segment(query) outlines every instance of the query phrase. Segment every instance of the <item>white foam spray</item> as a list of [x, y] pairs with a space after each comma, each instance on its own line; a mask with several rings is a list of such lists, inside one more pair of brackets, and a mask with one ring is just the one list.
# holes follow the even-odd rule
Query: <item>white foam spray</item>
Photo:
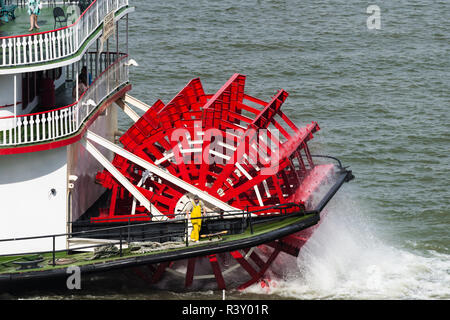
[[424, 256], [385, 243], [377, 237], [376, 228], [366, 214], [364, 214], [357, 204], [341, 192], [326, 206], [329, 213], [307, 243], [302, 249], [297, 260], [298, 270], [293, 270], [281, 279], [277, 279], [276, 286], [271, 286], [270, 289], [255, 285], [248, 289], [247, 292], [277, 295], [287, 298], [310, 299], [450, 299], [450, 259], [448, 255], [430, 251]]

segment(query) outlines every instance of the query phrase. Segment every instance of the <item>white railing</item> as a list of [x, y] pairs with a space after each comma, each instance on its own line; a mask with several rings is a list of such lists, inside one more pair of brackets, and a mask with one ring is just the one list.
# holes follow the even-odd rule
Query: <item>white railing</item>
[[91, 4], [72, 25], [50, 31], [33, 34], [4, 37], [0, 37], [0, 68], [3, 67], [40, 63], [67, 57], [77, 52], [87, 39], [100, 25], [107, 14], [118, 10], [128, 5], [128, 0], [94, 0]]
[[13, 146], [37, 143], [55, 140], [75, 133], [80, 129], [84, 122], [103, 100], [120, 87], [128, 82], [128, 56], [124, 55], [108, 67], [104, 72], [99, 75], [89, 87], [81, 96], [78, 101], [70, 105], [57, 109], [44, 112], [18, 116], [17, 117], [11, 116], [0, 118], [0, 127], [5, 129], [0, 129], [0, 146]]

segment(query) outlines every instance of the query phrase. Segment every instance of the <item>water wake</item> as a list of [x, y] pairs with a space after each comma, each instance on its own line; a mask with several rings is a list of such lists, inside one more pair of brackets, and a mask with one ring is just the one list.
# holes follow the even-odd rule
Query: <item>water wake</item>
[[[255, 285], [246, 292], [278, 295], [284, 298], [309, 299], [450, 299], [450, 260], [448, 255], [430, 251], [424, 256], [387, 244], [377, 237], [378, 232], [354, 202], [344, 199], [345, 195], [339, 195], [328, 206], [329, 213], [307, 243], [302, 249], [297, 260], [298, 270], [277, 279], [270, 288]], [[277, 270], [272, 270], [272, 280], [277, 273]]]

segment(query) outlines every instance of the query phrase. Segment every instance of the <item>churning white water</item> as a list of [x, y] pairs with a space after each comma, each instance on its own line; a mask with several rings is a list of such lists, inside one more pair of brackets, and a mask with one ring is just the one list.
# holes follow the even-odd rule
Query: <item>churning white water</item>
[[308, 299], [450, 299], [450, 260], [448, 255], [429, 250], [427, 256], [418, 255], [403, 248], [397, 248], [385, 242], [377, 236], [377, 230], [353, 202], [338, 196], [327, 208], [330, 212], [301, 251], [297, 260], [298, 270], [289, 273], [281, 279], [272, 280], [272, 285], [269, 289], [256, 285], [248, 289], [248, 293], [261, 293], [278, 295], [285, 298]]

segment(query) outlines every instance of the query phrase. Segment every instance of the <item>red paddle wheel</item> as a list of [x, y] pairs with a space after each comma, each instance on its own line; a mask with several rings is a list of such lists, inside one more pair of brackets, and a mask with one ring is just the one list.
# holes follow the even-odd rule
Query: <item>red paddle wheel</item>
[[[169, 177], [176, 177], [197, 188], [198, 194], [209, 211], [228, 210], [258, 210], [257, 215], [269, 215], [274, 212], [273, 205], [293, 203], [309, 208], [312, 194], [334, 167], [334, 165], [314, 165], [307, 143], [320, 128], [315, 121], [300, 129], [280, 110], [289, 94], [281, 89], [267, 102], [244, 93], [245, 75], [235, 74], [213, 95], [206, 95], [199, 78], [193, 79], [167, 104], [159, 100], [138, 119], [120, 139], [125, 149], [167, 172]], [[102, 209], [99, 216], [90, 219], [94, 223], [134, 220], [151, 221], [173, 219], [184, 212], [185, 205], [193, 194], [178, 184], [178, 180], [155, 175], [117, 154], [112, 163], [153, 205], [150, 211], [138, 203], [130, 193], [106, 170], [97, 174], [97, 182], [112, 190], [109, 208]], [[267, 257], [262, 257], [262, 251], [256, 248], [250, 248], [188, 259], [183, 274], [186, 286], [190, 286], [195, 278], [195, 267], [198, 261], [206, 259], [214, 272], [208, 276], [216, 279], [219, 288], [225, 288], [226, 260], [230, 258], [251, 276], [239, 288], [244, 288], [260, 280], [279, 253], [283, 252], [296, 256], [307, 238], [294, 234], [266, 244]], [[151, 267], [152, 275], [148, 280], [153, 283], [160, 279], [166, 269], [171, 267], [172, 263], [166, 262]], [[287, 209], [298, 211], [298, 207]], [[143, 275], [142, 270], [135, 270]]]

